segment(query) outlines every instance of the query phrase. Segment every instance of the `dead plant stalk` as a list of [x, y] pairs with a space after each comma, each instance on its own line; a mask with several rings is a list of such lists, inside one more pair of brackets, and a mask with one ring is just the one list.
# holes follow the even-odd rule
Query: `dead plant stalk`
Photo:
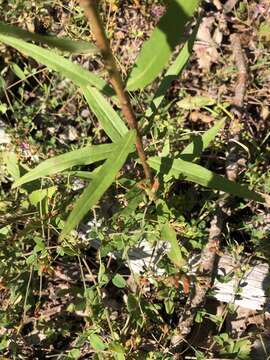
[[97, 8], [97, 2], [94, 0], [79, 0], [80, 5], [84, 10], [98, 47], [103, 57], [105, 65], [109, 75], [110, 81], [119, 99], [123, 115], [129, 127], [137, 131], [136, 144], [136, 148], [143, 167], [146, 179], [152, 181], [152, 176], [151, 171], [146, 161], [146, 157], [143, 146], [142, 139], [134, 112], [131, 105], [129, 96], [125, 89], [123, 82], [110, 46], [110, 43], [106, 35], [102, 21]]

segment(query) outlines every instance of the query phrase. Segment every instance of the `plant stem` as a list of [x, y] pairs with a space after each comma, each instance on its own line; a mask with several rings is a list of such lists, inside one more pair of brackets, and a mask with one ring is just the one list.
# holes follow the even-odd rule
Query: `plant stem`
[[152, 181], [151, 170], [146, 161], [146, 156], [144, 150], [141, 136], [136, 118], [130, 102], [129, 94], [125, 90], [123, 82], [114, 57], [112, 53], [109, 41], [106, 35], [102, 21], [98, 11], [96, 1], [94, 0], [79, 0], [81, 6], [84, 10], [96, 40], [97, 45], [101, 52], [109, 75], [110, 81], [119, 99], [122, 112], [130, 129], [137, 129], [136, 145], [137, 151], [143, 167], [146, 179]]

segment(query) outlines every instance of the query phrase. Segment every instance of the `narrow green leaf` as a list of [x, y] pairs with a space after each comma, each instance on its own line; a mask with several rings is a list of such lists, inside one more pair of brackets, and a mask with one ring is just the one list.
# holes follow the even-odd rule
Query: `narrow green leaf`
[[221, 119], [223, 120], [217, 121], [215, 125], [208, 130], [202, 135], [195, 135], [192, 140], [192, 143], [191, 143], [185, 147], [181, 153], [180, 158], [183, 160], [188, 161], [192, 161], [196, 158], [200, 157], [201, 153], [207, 148], [214, 139], [219, 131], [224, 125], [225, 123], [225, 119]]
[[76, 150], [48, 159], [44, 161], [36, 167], [25, 174], [14, 182], [13, 188], [42, 177], [48, 176], [72, 167], [80, 165], [88, 165], [95, 162], [108, 158], [111, 154], [116, 148], [116, 144], [104, 144], [100, 145], [90, 146], [80, 149]]
[[161, 234], [162, 240], [168, 241], [170, 244], [170, 249], [167, 253], [167, 255], [174, 265], [178, 267], [178, 268], [182, 268], [186, 263], [185, 259], [183, 258], [181, 250], [179, 244], [177, 240], [176, 232], [175, 231], [169, 223], [167, 222], [161, 229]]
[[189, 96], [191, 95], [187, 96], [181, 100], [177, 102], [177, 106], [180, 108], [187, 110], [197, 110], [203, 108], [201, 107], [210, 106], [216, 104], [216, 100], [213, 98], [209, 96]]
[[63, 38], [51, 35], [43, 35], [26, 31], [16, 26], [4, 23], [5, 22], [0, 22], [0, 34], [6, 35], [26, 41], [30, 40], [36, 42], [47, 45], [51, 47], [54, 47], [62, 51], [65, 51], [74, 54], [92, 54], [97, 52], [97, 48], [89, 42], [79, 40], [77, 41], [67, 38]]
[[151, 35], [149, 40], [145, 42], [137, 59], [133, 68], [132, 69], [127, 82], [127, 89], [132, 90], [141, 89], [152, 82], [159, 74], [161, 70], [165, 67], [175, 47], [180, 43], [183, 38], [185, 25], [196, 9], [199, 3], [199, 0], [170, 0], [167, 10], [159, 22]]
[[101, 337], [96, 334], [92, 334], [90, 335], [89, 336], [89, 340], [94, 350], [101, 351], [105, 350], [107, 347], [107, 346], [103, 341]]
[[6, 82], [4, 78], [0, 75], [0, 94], [2, 94], [2, 90], [5, 90], [6, 88]]
[[95, 205], [104, 193], [110, 186], [113, 182], [117, 174], [123, 165], [130, 151], [134, 148], [134, 144], [136, 136], [136, 131], [131, 129], [125, 136], [117, 145], [116, 149], [112, 152], [110, 157], [106, 161], [93, 180], [84, 191], [75, 203], [74, 207], [67, 220], [60, 236], [63, 237], [69, 233], [73, 229], [74, 229], [91, 208]]
[[165, 308], [166, 312], [168, 315], [172, 315], [174, 311], [175, 307], [175, 302], [170, 298], [165, 298], [164, 301]]
[[95, 75], [78, 65], [59, 55], [52, 50], [48, 50], [40, 47], [36, 45], [28, 43], [20, 39], [6, 35], [0, 34], [0, 41], [8, 45], [13, 47], [27, 55], [33, 58], [38, 62], [44, 65], [53, 70], [59, 72], [63, 76], [68, 78], [72, 81], [78, 86], [82, 87], [86, 87], [88, 85], [93, 86], [97, 88], [105, 94], [109, 96], [113, 95], [114, 92], [110, 86], [102, 79]]
[[82, 89], [85, 97], [91, 109], [96, 116], [100, 123], [103, 129], [113, 142], [119, 141], [128, 131], [128, 129], [123, 121], [117, 113], [112, 107], [106, 100], [100, 92], [100, 91], [93, 87], [87, 86]]
[[101, 169], [102, 165], [101, 165], [97, 167], [92, 171], [91, 172], [89, 171], [65, 171], [62, 173], [64, 176], [77, 177], [86, 180], [92, 180], [97, 174], [100, 169]]
[[63, 175], [72, 177], [76, 177], [87, 180], [92, 180], [95, 176], [95, 172], [83, 171], [67, 171], [63, 173]]
[[148, 161], [149, 165], [154, 169], [162, 174], [167, 174], [176, 178], [184, 176], [186, 180], [193, 182], [212, 189], [218, 190], [240, 197], [264, 203], [265, 199], [261, 195], [254, 191], [249, 190], [247, 186], [236, 183], [229, 180], [199, 165], [179, 159], [162, 158], [156, 157], [151, 157]]
[[19, 79], [24, 80], [25, 80], [26, 76], [21, 68], [15, 63], [14, 62], [11, 66], [12, 69], [15, 74]]
[[199, 28], [200, 20], [199, 20], [191, 35], [190, 35], [188, 40], [185, 44], [181, 50], [179, 54], [173, 63], [169, 68], [165, 74], [159, 86], [149, 107], [146, 112], [146, 116], [149, 117], [156, 113], [157, 110], [161, 104], [164, 98], [169, 87], [174, 80], [179, 77], [184, 68], [188, 61], [191, 54], [196, 37]]

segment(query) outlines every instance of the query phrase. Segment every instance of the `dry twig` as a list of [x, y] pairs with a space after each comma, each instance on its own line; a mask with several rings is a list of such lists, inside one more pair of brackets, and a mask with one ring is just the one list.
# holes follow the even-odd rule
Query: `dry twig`
[[224, 220], [222, 210], [224, 203], [222, 199], [217, 205], [216, 212], [211, 222], [209, 233], [208, 241], [203, 250], [202, 250], [200, 266], [197, 275], [199, 281], [195, 285], [195, 295], [191, 300], [187, 310], [185, 312], [179, 322], [179, 329], [181, 335], [176, 337], [176, 341], [173, 345], [178, 352], [183, 343], [183, 339], [187, 337], [191, 331], [193, 325], [195, 313], [204, 306], [208, 290], [212, 287], [215, 276], [216, 255], [219, 248], [220, 241]]
[[233, 55], [236, 66], [238, 70], [238, 76], [236, 85], [235, 90], [235, 94], [233, 102], [233, 107], [232, 111], [234, 115], [234, 119], [230, 126], [230, 136], [228, 148], [228, 153], [226, 161], [226, 169], [228, 180], [235, 181], [237, 177], [239, 164], [239, 157], [237, 149], [237, 144], [240, 139], [242, 116], [245, 95], [248, 81], [247, 68], [245, 57], [241, 45], [240, 38], [238, 34], [233, 34], [231, 37], [231, 44], [233, 51]]

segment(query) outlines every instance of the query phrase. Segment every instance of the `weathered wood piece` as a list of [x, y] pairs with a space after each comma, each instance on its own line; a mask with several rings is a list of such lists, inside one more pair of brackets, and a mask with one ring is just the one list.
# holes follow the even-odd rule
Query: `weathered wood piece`
[[[258, 259], [250, 259], [245, 255], [241, 255], [236, 259], [228, 255], [224, 255], [219, 258], [217, 274], [210, 296], [221, 302], [232, 303], [240, 307], [256, 311], [264, 310], [270, 313], [270, 301], [269, 297], [270, 291], [270, 274], [268, 264]], [[142, 240], [139, 245], [129, 250], [128, 255], [129, 260], [127, 264], [134, 274], [139, 274], [143, 275], [148, 270], [157, 275], [163, 275], [165, 270], [159, 267], [159, 261], [169, 249], [168, 243], [164, 242], [159, 242], [155, 247], [146, 240]], [[200, 256], [191, 258], [189, 262], [190, 266], [190, 273], [196, 277], [196, 271], [200, 263]], [[90, 245], [97, 249], [100, 245], [99, 241], [93, 240]], [[114, 258], [118, 258], [117, 254], [111, 254]], [[230, 280], [224, 282], [225, 275]]]
[[[252, 310], [263, 310], [270, 311], [270, 302], [268, 294], [270, 287], [270, 276], [268, 264], [256, 259], [248, 259], [245, 255], [240, 259], [235, 260], [232, 256], [225, 255], [219, 258], [218, 267], [218, 272], [212, 290], [214, 290], [214, 298], [222, 302], [235, 304], [237, 306]], [[154, 248], [144, 240], [139, 247], [130, 252], [130, 260], [129, 264], [134, 273], [143, 273], [147, 268], [151, 268], [155, 272], [160, 275], [163, 271], [158, 267], [157, 260], [166, 249], [165, 245]], [[230, 281], [223, 282], [225, 277], [230, 277]], [[190, 262], [197, 262], [195, 258]]]
[[[268, 264], [256, 259], [253, 259], [247, 262], [243, 257], [243, 261], [235, 261], [232, 256], [225, 255], [220, 258], [218, 266], [218, 276], [223, 277], [233, 272], [234, 276], [229, 282], [219, 282], [216, 278], [214, 285], [216, 292], [214, 296], [217, 300], [228, 303], [233, 303], [237, 306], [253, 310], [263, 310], [270, 311], [269, 295], [270, 277]], [[238, 276], [234, 275], [238, 272]]]

